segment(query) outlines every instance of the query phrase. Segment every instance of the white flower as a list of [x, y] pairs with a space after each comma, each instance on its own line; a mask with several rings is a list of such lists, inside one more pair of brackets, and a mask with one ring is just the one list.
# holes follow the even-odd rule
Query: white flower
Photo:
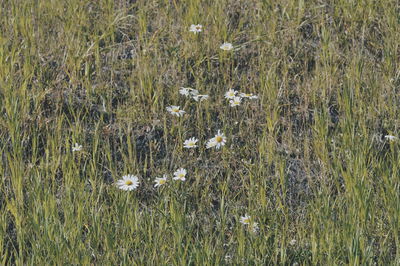
[[397, 140], [397, 137], [395, 136], [389, 135], [385, 135], [384, 137], [386, 140], [393, 141]]
[[297, 241], [296, 239], [293, 239], [288, 243], [293, 246], [296, 245]]
[[190, 89], [190, 93], [193, 97], [199, 95], [199, 91], [196, 89]]
[[182, 115], [186, 112], [184, 110], [180, 110], [180, 106], [170, 106], [166, 108], [168, 112], [169, 112], [173, 115], [179, 116], [177, 117], [184, 116]]
[[231, 100], [230, 101], [230, 106], [233, 107], [240, 105], [241, 103], [242, 98], [240, 97], [235, 97]]
[[240, 93], [239, 96], [243, 98], [256, 99], [258, 98], [258, 96], [251, 93]]
[[191, 88], [187, 88], [181, 87], [179, 91], [180, 94], [185, 96], [189, 96]]
[[193, 89], [188, 87], [187, 88], [183, 87], [181, 87], [179, 91], [181, 95], [183, 95], [187, 97], [193, 96], [192, 97], [194, 98], [198, 96], [202, 96], [204, 95], [199, 95], [199, 91], [197, 89]]
[[226, 138], [223, 133], [219, 132], [221, 131], [219, 129], [218, 131], [214, 138], [211, 139], [207, 142], [206, 147], [208, 149], [214, 147], [217, 149], [218, 149], [222, 146], [224, 146], [226, 142]]
[[237, 93], [238, 92], [232, 89], [231, 89], [229, 90], [225, 93], [225, 98], [228, 99], [233, 99], [236, 95]]
[[196, 148], [197, 146], [196, 144], [198, 141], [199, 140], [193, 137], [192, 138], [185, 140], [184, 145], [185, 148]]
[[72, 152], [79, 151], [83, 150], [82, 149], [82, 145], [77, 144], [79, 143], [74, 143], [76, 144], [72, 147]]
[[214, 138], [210, 139], [206, 144], [206, 148], [208, 149], [216, 146], [217, 144], [214, 139]]
[[198, 94], [198, 95], [193, 96], [193, 98], [196, 102], [200, 101], [200, 102], [204, 100], [207, 100], [209, 97], [209, 95], [202, 95]]
[[245, 225], [249, 225], [251, 221], [251, 216], [250, 216], [246, 214], [244, 215], [246, 216], [241, 216], [240, 219], [240, 223], [244, 224]]
[[220, 47], [220, 49], [227, 51], [229, 51], [233, 49], [233, 45], [230, 43], [224, 42], [226, 43], [223, 43]]
[[130, 191], [136, 189], [139, 185], [138, 177], [137, 176], [129, 175], [130, 174], [123, 176], [122, 179], [118, 180], [116, 183], [116, 184], [118, 188], [123, 190]]
[[203, 26], [199, 24], [195, 25], [193, 23], [190, 27], [189, 31], [192, 32], [196, 34], [202, 31], [202, 28]]
[[166, 184], [167, 180], [167, 175], [164, 174], [162, 178], [156, 178], [154, 182], [155, 182], [155, 183], [154, 187], [158, 187], [163, 185]]
[[185, 181], [186, 179], [185, 177], [187, 172], [186, 169], [182, 168], [179, 169], [174, 172], [174, 176], [173, 178], [174, 180], [178, 180]]

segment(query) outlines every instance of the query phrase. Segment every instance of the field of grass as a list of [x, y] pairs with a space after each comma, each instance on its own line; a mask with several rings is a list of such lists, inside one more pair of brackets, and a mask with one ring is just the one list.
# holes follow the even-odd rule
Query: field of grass
[[[244, 265], [400, 265], [400, 142], [397, 138], [400, 134], [400, 4], [398, 0], [262, 0], [97, 0], [5, 0], [0, 2], [0, 200], [0, 264], [31, 265]], [[231, 107], [224, 95], [230, 89], [258, 95], [258, 99], [244, 99], [239, 106]], [[140, 183], [137, 189], [125, 191], [118, 188], [115, 183], [126, 174], [137, 175]], [[197, 102], [178, 93], [181, 87], [189, 87], [209, 95], [209, 99]], [[206, 147], [207, 142], [219, 130], [225, 134], [227, 143], [219, 149]], [[172, 180], [173, 174], [179, 167], [187, 170], [186, 181]], [[186, 113], [180, 118], [165, 110], [170, 105], [180, 106]], [[198, 148], [185, 149], [182, 142], [192, 137], [199, 138]], [[154, 179], [168, 174], [167, 184], [154, 188]], [[191, 24], [203, 24], [203, 30], [196, 34], [189, 31]], [[233, 43], [233, 50], [225, 51], [219, 48], [223, 42]], [[251, 215], [250, 224], [241, 224], [241, 216]], [[72, 151], [75, 142], [83, 146], [79, 151]]]

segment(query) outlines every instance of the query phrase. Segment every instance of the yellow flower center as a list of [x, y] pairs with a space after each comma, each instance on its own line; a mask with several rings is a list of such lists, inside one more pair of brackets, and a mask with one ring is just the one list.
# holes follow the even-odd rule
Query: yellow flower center
[[201, 26], [196, 26], [196, 30], [200, 30], [201, 28]]
[[220, 142], [224, 141], [223, 140], [222, 136], [216, 136], [215, 141], [216, 139], [216, 142], [220, 143]]
[[161, 184], [162, 185], [166, 183], [166, 180], [165, 179], [161, 179], [160, 181], [159, 179], [159, 184]]
[[129, 186], [134, 184], [133, 183], [131, 180], [130, 180], [128, 180], [124, 183]]

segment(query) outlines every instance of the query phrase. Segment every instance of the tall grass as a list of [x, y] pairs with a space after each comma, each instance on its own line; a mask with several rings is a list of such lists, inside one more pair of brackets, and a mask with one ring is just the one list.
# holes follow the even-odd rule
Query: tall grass
[[[386, 139], [385, 135], [399, 136], [399, 76], [400, 4], [396, 0], [330, 1], [189, 0], [87, 1], [76, 0], [10, 1], [0, 2], [0, 149], [2, 157], [0, 165], [0, 263], [21, 265], [66, 264], [155, 264], [168, 265], [257, 264], [400, 265], [400, 200], [399, 141]], [[239, 107], [230, 107], [223, 94], [230, 88], [258, 94], [259, 100], [245, 101]], [[154, 189], [154, 179], [182, 167], [188, 169], [187, 182], [169, 181], [166, 186]], [[140, 176], [139, 190], [127, 192], [118, 189], [114, 184], [124, 173]], [[179, 95], [179, 87], [191, 87], [211, 96], [209, 100], [198, 103]], [[220, 150], [205, 149], [205, 141], [214, 136], [219, 128], [228, 138], [227, 145]], [[256, 234], [238, 221], [246, 213], [260, 226]], [[173, 117], [165, 110], [168, 105], [179, 105], [188, 113], [182, 118]], [[184, 150], [182, 142], [191, 137], [200, 138], [199, 149]], [[190, 24], [203, 24], [204, 31], [196, 35], [188, 31]], [[224, 52], [218, 48], [225, 41], [233, 43], [235, 51]], [[71, 152], [74, 143], [83, 144], [80, 152]]]

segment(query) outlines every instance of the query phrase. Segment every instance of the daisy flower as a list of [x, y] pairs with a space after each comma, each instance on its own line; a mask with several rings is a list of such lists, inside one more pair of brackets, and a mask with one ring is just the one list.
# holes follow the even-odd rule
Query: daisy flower
[[397, 137], [392, 135], [385, 135], [384, 137], [386, 140], [393, 141], [397, 140]]
[[174, 176], [173, 178], [174, 180], [178, 180], [185, 181], [186, 179], [185, 177], [187, 173], [186, 169], [182, 168], [179, 169], [174, 172]]
[[240, 219], [240, 223], [244, 224], [245, 225], [249, 225], [251, 221], [251, 216], [250, 216], [246, 214], [244, 215], [246, 216], [241, 216]]
[[[182, 87], [181, 87], [179, 91], [180, 94], [185, 96], [188, 97], [192, 96], [193, 98], [199, 95], [199, 91], [198, 90], [187, 87], [188, 88]], [[199, 96], [204, 96], [202, 95], [201, 95]]]
[[208, 149], [214, 147], [217, 149], [218, 149], [222, 146], [224, 146], [226, 142], [226, 138], [224, 134], [219, 131], [221, 130], [218, 130], [218, 131], [214, 138], [211, 139], [207, 142], [206, 147]]
[[243, 98], [256, 99], [258, 98], [258, 96], [251, 93], [240, 93], [239, 96]]
[[154, 182], [155, 182], [155, 183], [154, 187], [158, 187], [166, 184], [167, 180], [167, 175], [164, 174], [162, 178], [156, 178]]
[[118, 180], [116, 183], [116, 185], [119, 189], [129, 191], [136, 189], [139, 185], [138, 177], [137, 176], [129, 175], [130, 174], [123, 176], [122, 179]]
[[232, 107], [240, 105], [241, 103], [242, 98], [240, 97], [235, 97], [231, 100], [230, 101], [230, 106]]
[[197, 146], [196, 144], [198, 141], [199, 140], [193, 137], [192, 138], [185, 140], [184, 145], [185, 148], [196, 148]]
[[209, 95], [202, 95], [198, 94], [198, 95], [193, 96], [193, 98], [196, 102], [200, 101], [200, 102], [204, 100], [207, 100], [209, 97]]
[[199, 95], [199, 91], [196, 89], [190, 89], [190, 95], [194, 96], [192, 97]]
[[196, 34], [202, 31], [203, 26], [201, 24], [197, 24], [197, 25], [192, 24], [190, 27], [189, 31], [194, 33], [195, 34]]
[[180, 106], [170, 106], [166, 108], [168, 112], [169, 112], [173, 115], [179, 116], [177, 117], [184, 116], [182, 115], [186, 112], [184, 110], [180, 110]]
[[181, 87], [179, 91], [180, 94], [185, 96], [189, 96], [190, 94], [190, 92], [191, 88], [189, 88]]
[[221, 49], [225, 51], [229, 51], [233, 49], [233, 45], [230, 43], [226, 42], [224, 43], [220, 46], [220, 50]]
[[82, 149], [82, 145], [77, 144], [79, 143], [74, 143], [76, 144], [72, 147], [72, 152], [79, 151], [83, 150]]
[[216, 146], [216, 142], [215, 142], [214, 138], [210, 139], [206, 144], [206, 149], [208, 149]]
[[237, 96], [235, 95], [239, 92], [238, 91], [232, 89], [228, 90], [225, 94], [225, 98], [228, 99], [232, 99]]

